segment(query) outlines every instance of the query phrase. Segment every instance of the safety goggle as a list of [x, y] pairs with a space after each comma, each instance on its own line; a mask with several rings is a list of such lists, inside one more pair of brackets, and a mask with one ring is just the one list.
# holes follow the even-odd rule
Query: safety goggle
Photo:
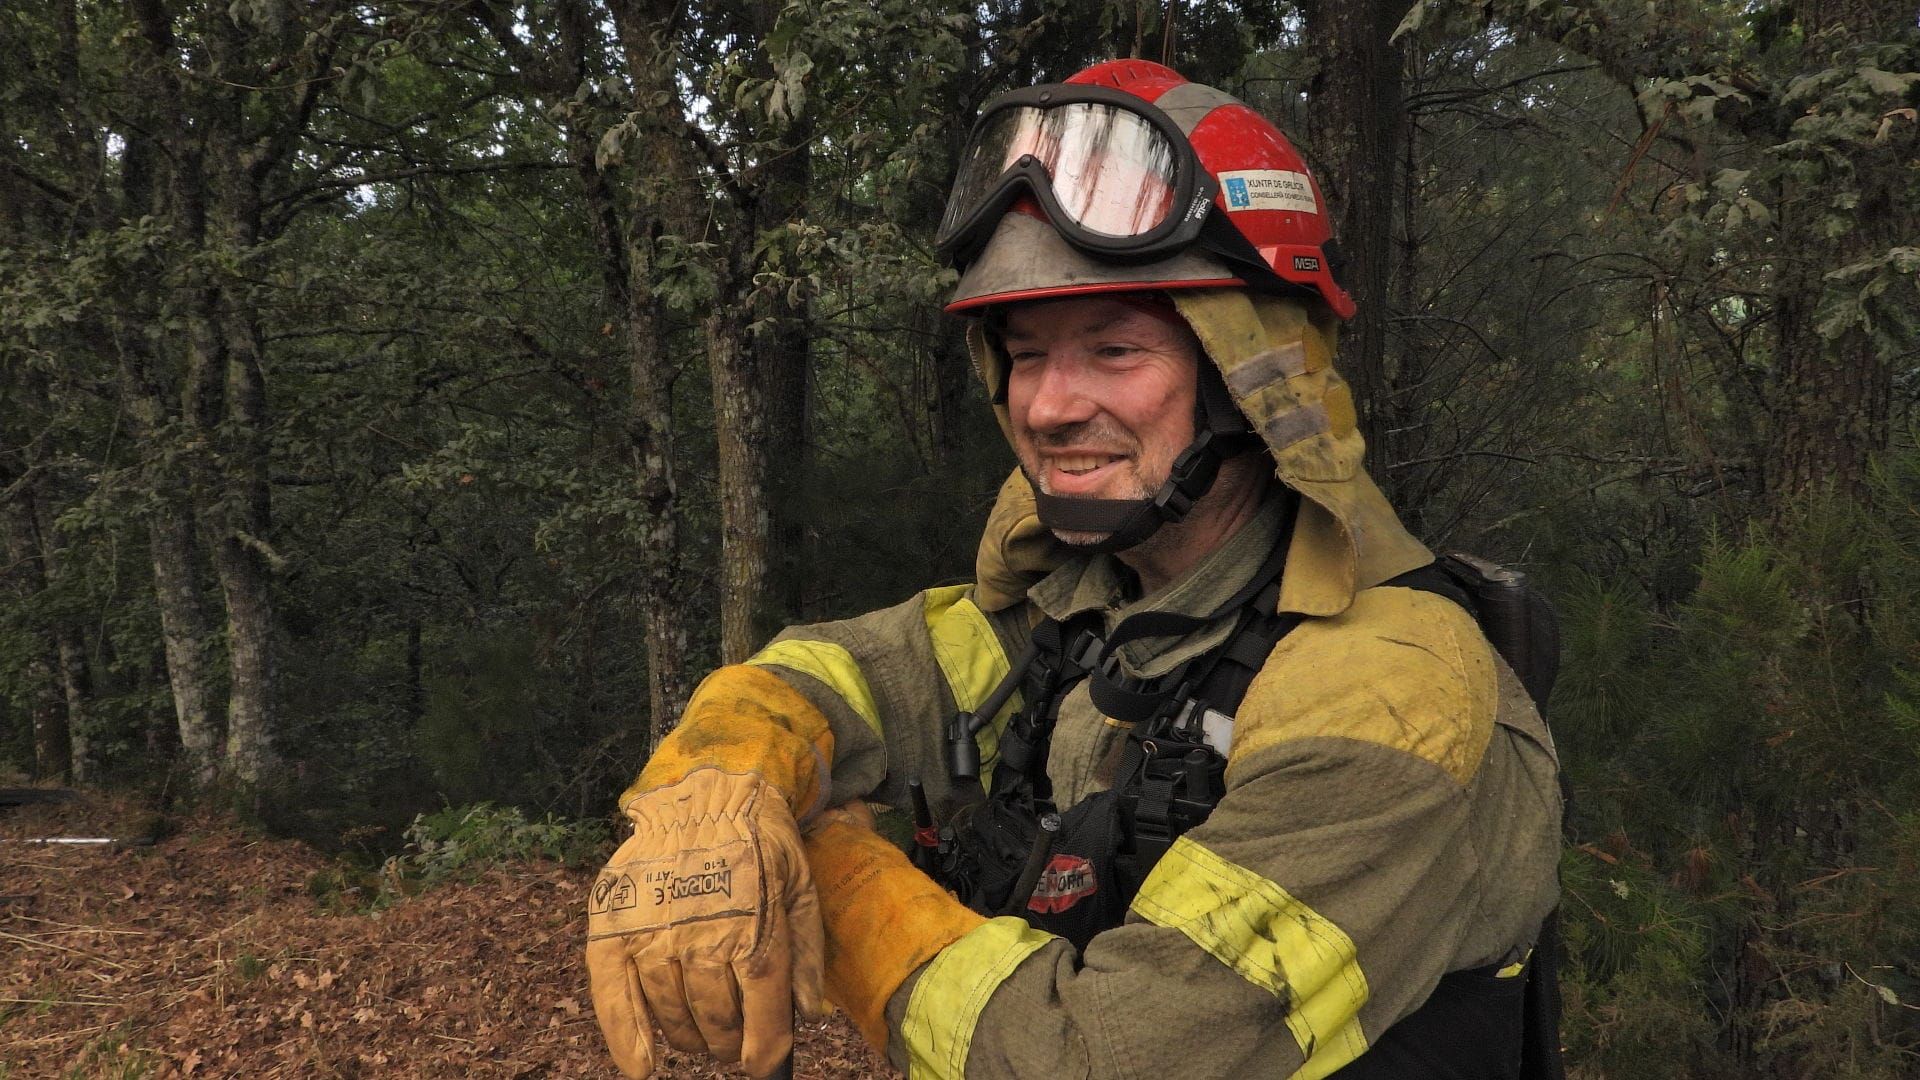
[[1220, 185], [1201, 165], [1182, 131], [1165, 113], [1134, 95], [1098, 85], [1050, 84], [1017, 90], [995, 98], [983, 108], [962, 158], [935, 245], [940, 257], [964, 266], [988, 239], [999, 220], [1022, 194], [1031, 195], [1063, 239], [1091, 255], [1144, 261], [1175, 254], [1201, 235]]

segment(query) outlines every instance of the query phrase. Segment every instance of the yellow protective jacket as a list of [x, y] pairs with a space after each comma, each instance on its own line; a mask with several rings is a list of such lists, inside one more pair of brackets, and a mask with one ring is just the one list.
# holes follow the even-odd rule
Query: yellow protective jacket
[[[885, 1008], [890, 1057], [914, 1077], [1324, 1077], [1340, 1069], [1425, 1000], [1446, 973], [1496, 965], [1516, 976], [1555, 900], [1560, 807], [1551, 740], [1524, 690], [1463, 609], [1434, 594], [1380, 584], [1429, 561], [1358, 465], [1362, 448], [1345, 385], [1331, 367], [1332, 328], [1302, 304], [1225, 290], [1171, 294], [1273, 452], [1279, 480], [1301, 495], [1278, 606], [1307, 618], [1275, 648], [1237, 711], [1222, 802], [1164, 856], [1135, 898], [1124, 925], [1096, 936], [1083, 953], [1012, 918], [990, 919], [944, 947], [894, 991]], [[895, 607], [844, 621], [788, 629], [749, 662], [804, 697], [832, 729], [821, 802], [863, 798], [904, 806], [906, 780], [922, 779], [942, 815], [958, 803], [943, 766], [943, 724], [956, 708], [973, 709], [1002, 678], [1038, 620], [1097, 608], [1109, 625], [1147, 608], [1205, 615], [1246, 581], [1284, 531], [1279, 498], [1182, 579], [1146, 601], [1129, 601], [1111, 556], [1064, 558], [1036, 523], [1025, 483], [1016, 473], [1004, 488], [982, 542], [977, 582], [926, 591]], [[1064, 701], [1048, 766], [1062, 808], [1110, 785], [1125, 731], [1093, 709], [1084, 683]], [[1151, 677], [1226, 638], [1224, 623], [1183, 637], [1133, 642], [1120, 655], [1128, 674]], [[970, 341], [983, 376], [995, 384], [1000, 358], [977, 329]], [[986, 774], [1014, 700], [980, 737]]]

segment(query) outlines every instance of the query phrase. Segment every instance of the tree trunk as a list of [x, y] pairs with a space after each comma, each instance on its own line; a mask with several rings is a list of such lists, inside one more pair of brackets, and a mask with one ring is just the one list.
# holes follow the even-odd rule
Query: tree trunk
[[1869, 498], [1868, 467], [1872, 454], [1885, 447], [1888, 439], [1891, 379], [1887, 358], [1879, 355], [1867, 333], [1856, 327], [1833, 339], [1824, 338], [1814, 327], [1818, 293], [1787, 293], [1780, 294], [1776, 309], [1774, 346], [1778, 360], [1774, 406], [1774, 436], [1767, 444], [1770, 456], [1764, 470], [1768, 500], [1776, 518], [1809, 496], [1832, 495], [1863, 506]]
[[406, 622], [405, 633], [406, 691], [404, 705], [408, 730], [418, 730], [425, 713], [424, 657], [422, 623], [418, 615], [409, 615]]
[[1368, 454], [1375, 478], [1386, 484], [1379, 419], [1390, 414], [1395, 381], [1387, 356], [1388, 297], [1398, 144], [1403, 124], [1403, 49], [1388, 42], [1407, 5], [1379, 0], [1310, 0], [1304, 5], [1306, 49], [1319, 66], [1310, 82], [1306, 149], [1328, 197], [1345, 265], [1341, 278], [1359, 307], [1341, 348], [1340, 367], [1354, 388], [1360, 419], [1372, 442]]
[[[203, 784], [213, 780], [222, 734], [217, 716], [209, 647], [212, 626], [200, 573], [193, 490], [204, 469], [205, 441], [191, 433], [209, 429], [218, 422], [218, 397], [190, 364], [187, 380], [177, 383], [157, 354], [134, 298], [127, 297], [106, 326], [110, 341], [101, 343], [117, 357], [120, 388], [134, 440], [152, 450], [143, 479], [153, 495], [144, 517], [167, 674], [181, 746], [189, 776]], [[202, 227], [204, 205], [198, 181], [200, 155], [184, 124], [172, 21], [160, 0], [135, 0], [131, 7], [139, 23], [148, 54], [132, 67], [130, 98], [141, 106], [125, 146], [117, 220], [125, 222], [147, 214], [171, 217], [176, 237], [190, 243]], [[155, 253], [146, 253], [132, 268], [128, 281], [157, 280], [168, 273]], [[184, 171], [195, 180], [182, 185], [176, 174]]]
[[626, 320], [630, 395], [627, 432], [641, 508], [639, 602], [645, 614], [651, 739], [655, 745], [678, 721], [693, 688], [687, 668], [688, 640], [677, 517], [679, 512], [675, 470], [670, 366], [652, 270], [654, 243], [670, 225], [684, 230], [691, 216], [685, 202], [695, 172], [678, 131], [667, 127], [679, 117], [680, 94], [669, 51], [674, 10], [658, 0], [612, 0], [610, 7], [633, 94], [633, 115], [644, 122], [632, 159], [645, 162], [654, 178], [634, 181], [624, 235], [628, 275]]
[[[53, 633], [43, 628], [31, 629], [33, 646], [24, 668], [27, 684], [23, 689], [31, 726], [35, 779], [65, 782], [71, 777], [73, 761], [64, 691], [58, 676], [59, 656]], [[6, 558], [15, 601], [29, 610], [42, 599], [47, 587], [40, 542], [32, 506], [27, 498], [18, 495], [0, 506], [0, 538], [4, 538]], [[0, 469], [0, 488], [19, 479]]]
[[[1385, 324], [1383, 368], [1391, 372], [1389, 384], [1393, 389], [1379, 397], [1366, 436], [1379, 482], [1391, 485], [1403, 519], [1417, 536], [1431, 536], [1425, 510], [1450, 478], [1448, 469], [1440, 468], [1394, 476], [1388, 471], [1391, 464], [1427, 457], [1433, 425], [1419, 422], [1431, 398], [1422, 388], [1429, 386], [1436, 352], [1423, 346], [1421, 324], [1410, 318], [1418, 313], [1424, 225], [1420, 215], [1424, 204], [1419, 166], [1419, 128], [1412, 113], [1402, 108], [1397, 119], [1401, 131], [1396, 145], [1402, 161], [1392, 185], [1399, 203], [1394, 219], [1390, 303], [1381, 313], [1380, 323]], [[1408, 57], [1405, 92], [1416, 95], [1422, 87], [1418, 50]]]
[[[213, 623], [197, 563], [202, 504], [216, 501], [220, 484], [212, 457], [224, 411], [225, 346], [219, 324], [219, 294], [206, 265], [192, 265], [176, 271], [185, 323], [183, 371], [173, 374], [146, 341], [147, 328], [129, 321], [117, 333], [121, 373], [138, 434], [150, 441], [172, 436], [177, 444], [158, 456], [149, 478], [158, 496], [147, 520], [156, 594], [183, 751], [195, 779], [211, 781], [221, 759], [221, 727], [214, 714], [211, 666], [207, 651]], [[154, 142], [151, 209], [167, 218], [178, 250], [198, 253], [206, 248], [209, 193], [204, 122], [195, 122], [190, 116], [173, 17], [162, 0], [135, 0], [134, 7], [150, 54], [138, 86], [147, 111], [142, 129]], [[150, 269], [156, 275], [170, 272], [156, 261]]]
[[755, 618], [765, 589], [769, 566], [768, 459], [765, 390], [749, 350], [743, 348], [743, 303], [724, 297], [705, 325], [718, 457], [719, 498], [722, 536], [721, 567], [722, 662], [743, 662], [760, 642]]
[[1920, 216], [1895, 193], [1903, 158], [1896, 145], [1857, 154], [1851, 179], [1860, 194], [1851, 231], [1832, 237], [1819, 219], [1826, 192], [1783, 193], [1779, 268], [1774, 283], [1774, 347], [1773, 428], [1763, 472], [1770, 513], [1776, 521], [1810, 496], [1830, 495], [1864, 506], [1871, 502], [1870, 459], [1888, 446], [1891, 428], [1894, 353], [1857, 320], [1830, 337], [1819, 330], [1822, 298], [1852, 304], [1860, 283], [1836, 284], [1822, 279], [1822, 271], [1880, 257], [1896, 244], [1909, 243], [1920, 227]]
[[215, 546], [214, 561], [226, 607], [231, 688], [228, 701], [226, 759], [233, 778], [250, 785], [265, 781], [277, 763], [276, 736], [272, 698], [275, 671], [272, 632], [274, 616], [267, 572], [258, 555], [234, 537], [225, 537]]
[[[765, 442], [764, 506], [768, 519], [768, 570], [761, 592], [749, 613], [754, 619], [747, 649], [757, 647], [777, 628], [797, 618], [806, 587], [804, 535], [794, 507], [808, 468], [809, 367], [811, 360], [811, 292], [802, 281], [792, 287], [764, 290], [756, 319], [762, 323], [752, 342], [762, 389]], [[814, 95], [809, 93], [800, 109], [783, 124], [770, 118], [763, 141], [768, 142], [754, 192], [751, 227], [759, 234], [755, 245], [783, 260], [785, 275], [793, 275], [801, 260], [784, 258], [787, 246], [768, 242], [768, 234], [808, 220], [808, 197], [813, 185]], [[758, 75], [771, 78], [777, 74], [767, 45], [786, 6], [783, 0], [758, 0], [752, 11], [752, 35], [762, 59], [754, 64]]]
[[[763, 391], [769, 557], [768, 580], [756, 610], [760, 620], [754, 627], [750, 648], [759, 646], [779, 626], [797, 619], [806, 587], [807, 564], [803, 533], [795, 505], [810, 464], [807, 430], [809, 414], [809, 373], [812, 347], [811, 298], [805, 290], [781, 290], [768, 298], [767, 325], [753, 340]], [[811, 123], [802, 121], [787, 133], [777, 154], [779, 164], [768, 172], [758, 207], [762, 231], [806, 218], [805, 196], [811, 184]]]
[[[276, 671], [276, 621], [272, 593], [274, 569], [270, 558], [271, 496], [268, 454], [268, 415], [260, 336], [249, 315], [224, 311], [228, 325], [226, 356], [228, 420], [226, 426], [223, 512], [209, 518], [221, 532], [213, 544], [213, 560], [226, 604], [230, 674], [226, 756], [234, 778], [253, 786], [266, 780], [277, 764]], [[252, 236], [235, 237], [241, 251], [252, 248]]]
[[[47, 733], [46, 741], [50, 750], [46, 762], [51, 770], [57, 770], [60, 762], [59, 750], [54, 746], [63, 727], [67, 737], [67, 774], [75, 784], [92, 781], [96, 755], [91, 738], [93, 731], [90, 707], [93, 695], [91, 668], [79, 633], [72, 626], [62, 625], [56, 629], [57, 657], [60, 690], [64, 706], [64, 717], [57, 727]], [[41, 757], [37, 746], [36, 758]]]
[[[64, 705], [64, 715], [59, 724], [46, 735], [49, 748], [63, 730], [66, 736], [66, 773], [76, 784], [90, 781], [96, 762], [92, 742], [91, 708], [93, 693], [91, 670], [82, 635], [71, 616], [60, 613], [50, 620], [60, 697]], [[54, 532], [45, 507], [30, 491], [22, 508], [30, 547], [37, 551], [40, 566], [44, 571], [44, 585], [59, 594], [67, 573], [63, 551], [52, 539]], [[46, 760], [51, 767], [58, 769], [62, 754], [54, 748]]]
[[651, 291], [651, 237], [644, 237], [629, 250], [632, 270], [628, 327], [631, 391], [628, 432], [642, 512], [640, 604], [645, 613], [651, 741], [655, 745], [678, 721], [692, 690], [687, 665], [688, 636], [680, 577], [677, 489], [673, 459], [673, 428], [657, 306]]
[[214, 780], [223, 737], [214, 708], [214, 696], [207, 650], [211, 631], [206, 598], [197, 567], [197, 546], [192, 511], [182, 498], [162, 496], [146, 522], [169, 683], [182, 750], [189, 773], [201, 785]]
[[[234, 779], [253, 787], [265, 782], [277, 768], [279, 731], [276, 713], [276, 618], [272, 592], [276, 561], [271, 546], [270, 426], [264, 341], [250, 300], [238, 291], [260, 272], [262, 190], [281, 158], [290, 153], [311, 115], [300, 105], [285, 109], [252, 88], [266, 83], [255, 58], [268, 55], [231, 19], [216, 17], [205, 21], [207, 54], [213, 71], [234, 74], [207, 91], [198, 130], [205, 153], [203, 178], [183, 179], [183, 186], [195, 186], [205, 206], [199, 250], [220, 255], [239, 272], [204, 283], [192, 321], [200, 386], [221, 395], [225, 422], [205, 433], [218, 451], [219, 464], [202, 520], [211, 533], [211, 556], [226, 607], [229, 668], [226, 759]], [[318, 45], [316, 55], [328, 53], [331, 46]]]
[[[153, 495], [144, 518], [168, 679], [185, 767], [194, 780], [202, 785], [214, 780], [223, 735], [216, 709], [213, 669], [209, 649], [213, 631], [201, 571], [196, 515], [191, 494], [195, 478], [204, 471], [202, 443], [156, 452], [144, 478]], [[163, 439], [179, 439], [168, 430], [181, 419], [180, 410], [169, 403], [140, 327], [123, 320], [115, 335], [121, 392], [128, 403], [129, 424], [135, 440], [156, 450]], [[213, 424], [218, 401], [202, 387], [189, 396], [199, 421], [189, 427], [203, 429]]]
[[6, 556], [0, 566], [0, 580], [12, 577], [15, 597], [27, 613], [24, 622], [31, 643], [27, 668], [36, 775], [84, 781], [90, 760], [87, 743], [91, 691], [82, 639], [60, 601], [63, 567], [42, 492], [47, 474], [43, 470], [48, 452], [46, 419], [55, 415], [55, 405], [40, 372], [25, 368], [13, 374], [12, 385], [0, 384], [0, 551]]
[[28, 661], [27, 674], [30, 684], [30, 718], [34, 751], [33, 774], [36, 780], [67, 784], [80, 779], [76, 774], [73, 742], [62, 688], [55, 674], [58, 653], [48, 651]]
[[643, 614], [649, 700], [649, 735], [655, 743], [675, 724], [691, 692], [686, 656], [689, 644], [681, 572], [671, 390], [672, 375], [652, 272], [652, 248], [670, 218], [683, 226], [688, 216], [685, 186], [694, 172], [658, 101], [678, 102], [679, 91], [671, 64], [669, 24], [675, 9], [656, 0], [609, 0], [608, 8], [629, 79], [635, 123], [644, 123], [627, 155], [665, 182], [635, 177], [624, 212], [597, 158], [597, 139], [590, 127], [589, 96], [578, 93], [590, 78], [584, 60], [596, 22], [585, 4], [565, 0], [556, 9], [557, 50], [546, 52], [527, 46], [501, 12], [481, 5], [471, 14], [500, 44], [530, 87], [547, 98], [560, 115], [567, 155], [585, 199], [589, 230], [597, 248], [602, 291], [610, 309], [622, 312], [630, 387], [625, 434], [639, 500], [637, 598]]

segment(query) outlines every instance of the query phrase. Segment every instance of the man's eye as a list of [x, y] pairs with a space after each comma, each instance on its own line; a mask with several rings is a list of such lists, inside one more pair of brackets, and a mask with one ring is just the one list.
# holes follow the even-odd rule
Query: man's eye
[[1044, 354], [1039, 352], [1027, 351], [1015, 352], [1010, 354], [1010, 359], [1012, 363], [1017, 365], [1024, 364], [1040, 359]]
[[1109, 344], [1100, 347], [1098, 351], [1100, 356], [1117, 358], [1131, 355], [1137, 351], [1136, 346], [1121, 344]]

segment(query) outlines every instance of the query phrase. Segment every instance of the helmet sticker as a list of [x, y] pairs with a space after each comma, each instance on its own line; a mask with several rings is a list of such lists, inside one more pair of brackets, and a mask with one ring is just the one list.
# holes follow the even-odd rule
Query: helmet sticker
[[1310, 179], [1305, 173], [1281, 170], [1245, 170], [1218, 173], [1229, 212], [1249, 210], [1279, 210], [1318, 214], [1320, 210]]

